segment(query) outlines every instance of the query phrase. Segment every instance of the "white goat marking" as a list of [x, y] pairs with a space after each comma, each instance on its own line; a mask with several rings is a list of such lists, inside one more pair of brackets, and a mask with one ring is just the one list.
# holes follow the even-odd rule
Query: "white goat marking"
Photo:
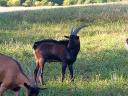
[[125, 47], [128, 52], [128, 43], [126, 41], [125, 46]]

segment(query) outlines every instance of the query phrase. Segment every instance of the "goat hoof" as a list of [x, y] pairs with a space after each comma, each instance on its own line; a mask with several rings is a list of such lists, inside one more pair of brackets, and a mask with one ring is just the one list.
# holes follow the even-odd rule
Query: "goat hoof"
[[71, 78], [71, 82], [74, 82], [74, 78]]
[[42, 85], [46, 85], [45, 81], [44, 83], [43, 81]]
[[43, 81], [39, 84], [41, 85], [45, 85], [47, 84]]

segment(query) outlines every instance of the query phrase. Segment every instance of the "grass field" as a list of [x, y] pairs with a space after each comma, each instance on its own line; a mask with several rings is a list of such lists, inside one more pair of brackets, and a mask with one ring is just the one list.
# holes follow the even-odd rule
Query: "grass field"
[[[62, 84], [60, 79], [61, 75], [61, 64], [57, 63], [45, 64], [44, 74], [44, 78], [46, 83], [45, 87], [49, 88], [41, 92], [39, 96], [128, 96], [128, 52], [126, 51], [124, 46], [125, 40], [128, 36], [128, 4], [111, 4], [107, 5], [102, 5], [78, 6], [67, 7], [63, 8], [61, 7], [37, 10], [33, 11], [20, 11], [12, 12], [0, 13], [0, 52], [8, 55], [18, 60], [21, 64], [27, 75], [33, 74], [34, 66], [35, 68], [35, 63], [32, 51], [32, 44], [36, 41], [51, 38], [59, 40], [64, 39], [63, 35], [69, 35], [71, 27], [80, 25], [81, 23], [90, 25], [89, 26], [81, 30], [79, 34], [81, 42], [81, 49], [78, 55], [78, 57], [74, 65], [75, 75], [75, 82], [70, 83], [69, 75], [69, 71], [67, 69], [66, 75], [66, 79]], [[8, 91], [5, 96], [13, 96], [12, 92]], [[23, 89], [21, 90], [21, 96], [24, 96]]]

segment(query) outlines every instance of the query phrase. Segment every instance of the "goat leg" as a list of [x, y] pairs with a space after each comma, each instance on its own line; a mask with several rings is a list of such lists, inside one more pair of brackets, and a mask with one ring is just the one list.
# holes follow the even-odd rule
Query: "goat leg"
[[43, 71], [40, 67], [39, 70], [39, 74], [38, 78], [40, 83], [40, 85], [44, 85], [43, 76]]
[[63, 63], [65, 64], [62, 64], [62, 83], [64, 81], [66, 68], [67, 68], [67, 64]]
[[45, 85], [45, 83], [43, 79], [43, 73], [41, 73], [39, 77], [39, 80], [41, 85]]
[[15, 91], [15, 96], [19, 96], [19, 91]]
[[4, 92], [6, 89], [7, 88], [3, 82], [0, 87], [0, 96], [3, 96]]
[[34, 77], [36, 84], [37, 82], [37, 74], [39, 69], [39, 65], [37, 65], [34, 71]]
[[70, 76], [72, 77], [70, 77], [72, 82], [73, 80], [74, 82], [73, 70], [73, 64], [68, 64], [69, 72], [70, 70]]
[[43, 85], [45, 84], [43, 80], [43, 75], [44, 63], [45, 63], [43, 59], [42, 58], [39, 60], [39, 64], [40, 72], [39, 80], [42, 86]]

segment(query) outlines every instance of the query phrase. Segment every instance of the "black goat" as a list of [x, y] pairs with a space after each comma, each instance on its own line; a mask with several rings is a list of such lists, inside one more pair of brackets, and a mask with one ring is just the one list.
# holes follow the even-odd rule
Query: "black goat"
[[35, 42], [33, 46], [35, 59], [36, 61], [36, 67], [34, 71], [34, 77], [36, 82], [37, 80], [37, 74], [39, 69], [41, 70], [40, 81], [43, 85], [43, 71], [45, 62], [49, 62], [56, 61], [64, 63], [62, 65], [62, 83], [63, 81], [65, 76], [65, 72], [67, 65], [68, 67], [70, 72], [71, 78], [71, 80], [74, 80], [73, 71], [73, 63], [76, 61], [77, 55], [80, 49], [80, 43], [79, 36], [77, 36], [77, 34], [80, 30], [81, 29], [86, 26], [84, 25], [85, 26], [81, 26], [77, 28], [72, 28], [70, 36], [64, 36], [69, 39], [67, 40], [61, 40], [59, 41], [51, 39], [44, 40], [36, 42]]

